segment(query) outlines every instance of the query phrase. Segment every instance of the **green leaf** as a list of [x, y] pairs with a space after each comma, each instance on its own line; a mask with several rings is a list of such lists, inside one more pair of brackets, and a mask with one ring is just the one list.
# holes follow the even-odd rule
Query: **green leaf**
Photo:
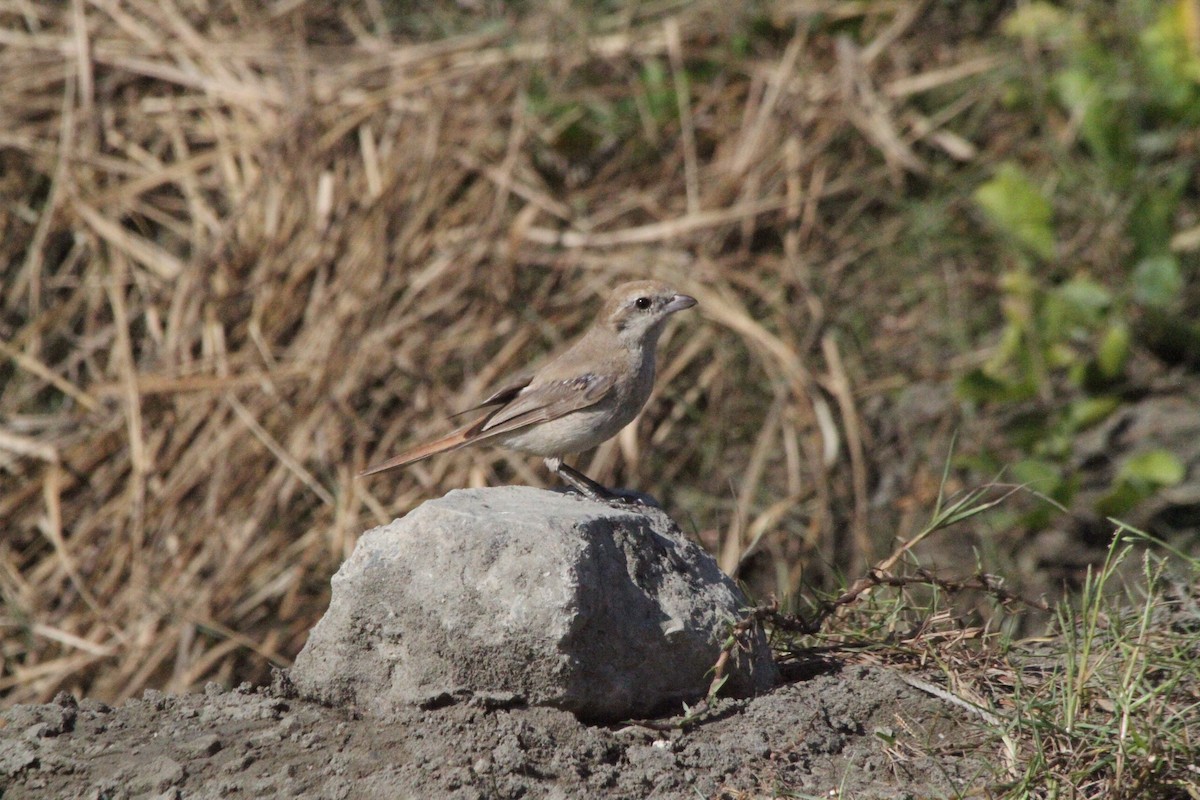
[[[1176, 219], [1181, 199], [1190, 182], [1192, 170], [1181, 161], [1178, 166], [1150, 185], [1145, 186], [1134, 192], [1134, 201], [1128, 224], [1128, 232], [1134, 246], [1133, 259], [1138, 261], [1151, 256], [1166, 255], [1170, 253], [1170, 241], [1175, 231]], [[1170, 147], [1173, 153], [1175, 145]]]
[[961, 377], [956, 384], [956, 391], [959, 397], [965, 400], [978, 403], [993, 402], [1008, 402], [1024, 400], [1034, 395], [1036, 389], [1029, 380], [1011, 380], [993, 375], [981, 368], [976, 368]]
[[984, 402], [1003, 401], [1010, 397], [1010, 384], [989, 374], [980, 368], [976, 368], [961, 377], [957, 383], [956, 390], [960, 397], [966, 400], [980, 403]]
[[1096, 282], [1086, 278], [1078, 277], [1070, 280], [1057, 287], [1055, 291], [1070, 307], [1072, 311], [1085, 318], [1094, 318], [1100, 313], [1106, 310], [1112, 304], [1112, 294], [1103, 286]]
[[1064, 11], [1051, 3], [1037, 0], [1020, 6], [1003, 21], [1003, 32], [1010, 37], [1019, 38], [1031, 38], [1041, 42], [1056, 42], [1061, 40], [1072, 32], [1071, 20]]
[[1034, 254], [1045, 260], [1053, 259], [1055, 242], [1052, 226], [1052, 209], [1050, 203], [1019, 167], [1012, 163], [1005, 163], [998, 168], [994, 177], [977, 188], [973, 198], [995, 227], [1018, 242]]
[[1140, 40], [1143, 56], [1150, 78], [1149, 84], [1160, 102], [1169, 107], [1191, 115], [1196, 113], [1194, 106], [1200, 77], [1200, 56], [1197, 52], [1194, 32], [1197, 23], [1195, 7], [1190, 0], [1178, 0], [1174, 3], [1163, 4], [1158, 21], [1141, 33]]
[[1087, 335], [1099, 326], [1113, 302], [1113, 296], [1107, 288], [1087, 278], [1076, 277], [1058, 286], [1047, 293], [1042, 312], [1043, 335], [1052, 340]]
[[1152, 496], [1157, 489], [1178, 484], [1185, 476], [1186, 470], [1179, 458], [1169, 451], [1162, 449], [1152, 449], [1140, 453], [1124, 461], [1112, 488], [1097, 504], [1098, 512], [1111, 516], [1119, 516], [1125, 514], [1144, 500]]
[[1017, 462], [1013, 465], [1011, 473], [1015, 481], [1028, 486], [1032, 489], [1043, 494], [1050, 495], [1055, 492], [1062, 480], [1061, 470], [1055, 465], [1050, 462], [1041, 459], [1029, 458]]
[[1032, 408], [1015, 413], [1004, 426], [1004, 431], [1012, 442], [1027, 453], [1033, 453], [1038, 451], [1042, 444], [1049, 440], [1053, 430], [1057, 427], [1057, 421], [1054, 416], [1039, 408]]
[[1131, 349], [1131, 335], [1129, 327], [1123, 322], [1117, 322], [1110, 326], [1102, 338], [1096, 354], [1096, 364], [1102, 376], [1107, 379], [1114, 380], [1122, 375], [1129, 358]]
[[1090, 397], [1074, 401], [1068, 405], [1066, 419], [1069, 428], [1074, 431], [1082, 430], [1101, 421], [1107, 417], [1120, 406], [1120, 398], [1112, 396], [1102, 396], [1100, 397]]
[[1186, 468], [1180, 459], [1170, 451], [1163, 449], [1151, 449], [1138, 454], [1126, 460], [1122, 465], [1119, 472], [1119, 479], [1133, 483], [1141, 483], [1156, 487], [1172, 486], [1181, 482], [1186, 475]]
[[706, 699], [711, 703], [727, 682], [730, 676], [728, 675], [724, 675], [712, 685]]
[[1169, 305], [1178, 298], [1183, 286], [1183, 279], [1178, 261], [1173, 255], [1167, 254], [1145, 258], [1139, 262], [1132, 273], [1134, 299], [1146, 305], [1161, 308]]
[[1119, 482], [1103, 497], [1095, 503], [1097, 512], [1104, 516], [1111, 517], [1119, 517], [1126, 514], [1150, 494], [1146, 491], [1129, 482]]
[[1129, 148], [1128, 112], [1120, 105], [1118, 93], [1112, 83], [1112, 76], [1098, 73], [1098, 68], [1108, 73], [1111, 62], [1102, 55], [1100, 63], [1066, 69], [1055, 75], [1054, 88], [1060, 104], [1077, 122], [1081, 137], [1100, 162], [1112, 168], [1122, 164]]

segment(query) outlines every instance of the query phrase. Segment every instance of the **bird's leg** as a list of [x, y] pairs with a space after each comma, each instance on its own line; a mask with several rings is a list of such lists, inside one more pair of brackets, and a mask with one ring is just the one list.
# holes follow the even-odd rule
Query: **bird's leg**
[[561, 458], [555, 457], [543, 460], [548, 469], [553, 472], [587, 498], [599, 502], [610, 502], [614, 500], [623, 500], [623, 498], [577, 470], [564, 463]]

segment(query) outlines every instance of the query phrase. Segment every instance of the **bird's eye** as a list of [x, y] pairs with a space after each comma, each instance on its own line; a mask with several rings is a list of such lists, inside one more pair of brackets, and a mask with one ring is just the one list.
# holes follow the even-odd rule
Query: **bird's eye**
[[651, 299], [647, 297], [638, 297], [634, 302], [635, 306], [639, 309], [643, 310], [647, 309], [651, 307], [652, 303]]

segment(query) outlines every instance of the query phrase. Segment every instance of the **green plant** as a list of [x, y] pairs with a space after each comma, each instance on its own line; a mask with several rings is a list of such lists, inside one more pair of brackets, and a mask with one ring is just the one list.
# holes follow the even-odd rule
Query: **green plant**
[[[848, 585], [836, 598], [817, 602], [817, 613], [806, 618], [780, 614], [771, 606], [753, 610], [775, 630], [775, 643], [789, 658], [835, 653], [846, 659], [870, 651], [872, 661], [916, 668], [935, 665], [945, 680], [906, 673], [905, 682], [954, 706], [995, 735], [995, 771], [981, 796], [1017, 799], [1036, 798], [1183, 798], [1200, 796], [1200, 778], [1194, 767], [1200, 748], [1194, 734], [1200, 722], [1200, 649], [1194, 632], [1200, 627], [1195, 586], [1200, 586], [1200, 561], [1114, 519], [1115, 532], [1103, 563], [1089, 572], [1080, 591], [1053, 605], [1021, 600], [1007, 590], [1001, 577], [980, 574], [966, 580], [948, 580], [911, 566], [908, 556], [916, 543], [965, 519], [994, 510], [1007, 497], [980, 488], [949, 502], [940, 496], [929, 526], [863, 577]], [[1000, 607], [1012, 610], [1030, 606], [1054, 612], [1044, 636], [1014, 642], [995, 621], [979, 627], [953, 613], [946, 600], [965, 591], [981, 592]], [[889, 731], [876, 731], [887, 744]], [[893, 571], [904, 560], [909, 569]]]
[[[1200, 669], [1193, 630], [1198, 620], [1189, 616], [1187, 596], [1179, 596], [1179, 588], [1194, 584], [1200, 573], [1200, 562], [1182, 557], [1172, 568], [1185, 572], [1171, 580], [1166, 559], [1139, 546], [1160, 544], [1144, 533], [1114, 522], [1118, 527], [1104, 564], [1089, 575], [1077, 599], [1060, 604], [1055, 625], [1062, 646], [1050, 656], [1018, 647], [1006, 654], [1014, 684], [1003, 735], [1020, 746], [1022, 770], [1006, 788], [1004, 797], [1155, 798], [1196, 797], [1200, 780], [1193, 770], [1198, 748], [1193, 735], [1200, 715], [1195, 693], [1200, 685]], [[1142, 572], [1134, 587], [1122, 586], [1122, 568], [1141, 551]]]
[[[1013, 476], [1061, 503], [1069, 504], [1077, 488], [1065, 469], [1074, 436], [1119, 409], [1129, 396], [1131, 354], [1145, 348], [1170, 362], [1200, 358], [1200, 330], [1188, 313], [1186, 273], [1172, 242], [1197, 161], [1190, 145], [1200, 113], [1200, 49], [1195, 0], [1167, 4], [1131, 2], [1109, 18], [1090, 18], [1041, 1], [1024, 5], [1006, 20], [1006, 32], [1036, 45], [1040, 82], [1014, 89], [1010, 102], [1042, 102], [1062, 117], [1060, 128], [1042, 141], [1056, 158], [1002, 162], [973, 195], [990, 228], [1005, 241], [1012, 262], [1000, 281], [1004, 324], [999, 344], [988, 362], [961, 377], [958, 394], [969, 402], [1025, 404], [1009, 426], [1010, 441], [1026, 456], [1013, 467]], [[1158, 489], [1181, 480], [1181, 466], [1169, 453], [1154, 450], [1124, 463], [1098, 510], [1104, 514], [1123, 513]], [[1089, 248], [1064, 243], [1083, 224], [1108, 233], [1102, 247]], [[1058, 207], [1084, 210], [1085, 220], [1055, 220]], [[1049, 519], [1050, 509], [1042, 508], [1026, 521], [1036, 526]], [[1095, 217], [1111, 213], [1116, 224], [1101, 226]]]

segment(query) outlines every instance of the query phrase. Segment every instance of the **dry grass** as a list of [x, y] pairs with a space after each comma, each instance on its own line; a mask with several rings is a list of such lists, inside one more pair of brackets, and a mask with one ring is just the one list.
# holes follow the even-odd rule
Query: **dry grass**
[[[847, 568], [868, 563], [879, 548], [868, 521], [871, 431], [861, 417], [862, 400], [895, 384], [886, 378], [867, 388], [855, 353], [835, 334], [850, 264], [897, 236], [885, 225], [871, 242], [852, 235], [873, 204], [939, 163], [973, 159], [974, 147], [948, 127], [978, 99], [962, 82], [993, 65], [978, 54], [925, 47], [917, 34], [925, 3], [784, 3], [749, 18], [721, 3], [662, 4], [588, 20], [567, 9], [528, 18], [458, 19], [471, 32], [437, 37], [391, 33], [376, 1], [325, 5], [0, 0], [0, 504], [1, 690], [8, 702], [45, 700], [61, 689], [117, 701], [153, 685], [179, 691], [209, 680], [262, 680], [270, 663], [288, 664], [326, 603], [328, 579], [361, 532], [453, 487], [546, 480], [535, 463], [494, 451], [464, 452], [366, 482], [355, 473], [415, 438], [444, 430], [443, 416], [587, 324], [593, 298], [623, 277], [663, 276], [700, 299], [701, 309], [668, 332], [658, 393], [637, 425], [583, 463], [596, 478], [653, 492], [694, 525], [731, 572], [754, 549], [787, 591], [817, 552]], [[643, 75], [653, 64], [675, 102], [664, 115]], [[933, 112], [914, 101], [941, 90], [955, 101]], [[838, 24], [853, 26], [858, 47], [829, 33]], [[571, 140], [583, 120], [595, 139]]]

